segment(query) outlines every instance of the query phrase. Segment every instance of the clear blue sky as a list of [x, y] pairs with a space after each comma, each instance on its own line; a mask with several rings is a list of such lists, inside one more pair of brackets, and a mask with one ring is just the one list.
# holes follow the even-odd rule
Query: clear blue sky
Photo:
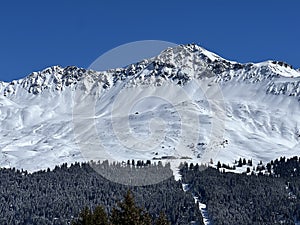
[[0, 64], [0, 80], [9, 81], [26, 76], [30, 73], [54, 65], [74, 65], [87, 68], [98, 56], [119, 45], [138, 40], [162, 40], [181, 44], [196, 43], [228, 59], [244, 62], [251, 61], [255, 62], [269, 59], [273, 59], [285, 61], [297, 68], [300, 67], [300, 1], [292, 0], [194, 0], [187, 1], [179, 0], [124, 1], [120, 0], [91, 0], [79, 1], [53, 0], [49, 1], [33, 0], [20, 1], [12, 0], [3, 0], [0, 4]]

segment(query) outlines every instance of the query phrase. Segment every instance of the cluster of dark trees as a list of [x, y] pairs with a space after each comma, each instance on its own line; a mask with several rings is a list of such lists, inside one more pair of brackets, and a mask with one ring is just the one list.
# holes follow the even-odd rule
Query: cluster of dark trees
[[163, 166], [162, 161], [154, 162], [153, 165], [149, 159], [145, 162], [141, 160], [136, 161], [132, 160], [132, 161], [128, 160], [127, 163], [123, 162], [122, 163], [118, 162], [114, 162], [111, 166], [108, 161], [100, 162], [94, 163], [96, 162], [91, 162], [90, 165], [94, 170], [106, 178], [114, 182], [134, 186], [140, 186], [147, 185], [160, 182], [169, 178], [173, 176], [173, 173], [170, 167], [169, 163]]
[[[53, 170], [39, 171], [34, 173], [13, 169], [0, 168], [0, 224], [29, 224], [33, 225], [64, 224], [85, 225], [94, 224], [107, 224], [111, 225], [136, 224], [154, 225], [159, 224], [196, 224], [203, 225], [203, 217], [193, 197], [197, 197], [200, 202], [206, 204], [209, 219], [212, 224], [233, 225], [238, 224], [249, 225], [294, 224], [300, 221], [300, 160], [298, 156], [288, 159], [281, 157], [263, 166], [268, 173], [247, 173], [239, 174], [227, 172], [209, 167], [204, 167], [197, 164], [182, 164], [180, 171], [182, 176], [182, 181], [175, 181], [170, 169], [170, 165], [154, 164], [150, 162], [127, 162], [110, 164], [106, 162], [98, 163], [76, 163], [69, 166], [65, 164], [58, 166]], [[252, 162], [241, 159], [236, 164], [250, 166]], [[141, 186], [126, 185], [146, 183], [150, 181], [156, 184]], [[188, 184], [187, 192], [183, 191], [182, 184]], [[160, 182], [156, 183], [155, 177], [165, 178]], [[129, 188], [132, 195], [128, 192]]]
[[252, 159], [245, 160], [247, 159], [245, 158], [239, 158], [238, 162], [236, 159], [233, 166], [231, 166], [227, 164], [222, 163], [222, 165], [220, 161], [218, 161], [217, 165], [217, 169], [221, 169], [222, 168], [230, 170], [235, 170], [237, 166], [238, 167], [241, 167], [246, 166], [251, 167], [253, 166]]
[[134, 198], [129, 189], [123, 199], [123, 200], [119, 202], [117, 207], [113, 208], [111, 215], [109, 217], [103, 206], [97, 206], [93, 211], [86, 207], [81, 211], [78, 218], [70, 223], [73, 225], [153, 225], [151, 224], [160, 225], [170, 225], [170, 222], [168, 221], [164, 212], [161, 212], [157, 218], [151, 218], [150, 214], [146, 211], [140, 207], [136, 206]]
[[235, 224], [252, 225], [294, 224], [300, 220], [300, 161], [298, 157], [294, 157], [289, 160], [283, 157], [271, 162], [266, 165], [269, 172], [266, 176], [262, 173], [248, 175], [246, 174], [224, 173], [220, 170], [212, 168], [202, 168], [198, 165], [191, 165], [185, 164], [181, 166], [182, 182], [189, 185], [188, 192], [190, 192], [198, 198], [200, 202], [206, 204], [210, 221], [215, 225], [221, 224], [224, 225], [231, 225]]
[[[49, 224], [53, 225], [70, 224], [72, 220], [76, 219], [83, 208], [87, 206], [91, 211], [95, 210], [96, 206], [102, 205], [108, 215], [111, 215], [117, 203], [121, 200], [129, 188], [135, 198], [137, 206], [146, 210], [152, 218], [157, 218], [161, 211], [165, 212], [167, 219], [172, 224], [179, 224], [186, 225], [194, 221], [198, 224], [203, 224], [201, 214], [199, 209], [195, 203], [192, 194], [183, 191], [181, 182], [174, 180], [174, 177], [169, 175], [170, 169], [168, 165], [164, 166], [158, 162], [157, 165], [147, 165], [146, 162], [144, 166], [140, 166], [125, 163], [123, 164], [118, 163], [110, 164], [105, 162], [101, 163], [76, 163], [69, 166], [66, 163], [60, 166], [56, 166], [54, 170], [39, 171], [34, 173], [29, 173], [12, 168], [8, 169], [4, 168], [0, 169], [0, 224], [7, 224], [12, 225], [19, 224], [42, 225]], [[113, 182], [106, 178], [112, 178], [112, 176], [122, 176], [131, 170], [132, 176], [146, 177], [140, 173], [147, 173], [144, 167], [149, 167], [149, 176], [169, 176], [163, 181], [159, 183], [145, 186], [131, 186]]]
[[288, 159], [287, 159], [284, 157], [282, 157], [273, 161], [273, 160], [269, 163], [266, 165], [268, 172], [269, 172], [275, 176], [286, 177], [300, 177], [300, 157], [299, 159], [296, 155], [295, 157]]

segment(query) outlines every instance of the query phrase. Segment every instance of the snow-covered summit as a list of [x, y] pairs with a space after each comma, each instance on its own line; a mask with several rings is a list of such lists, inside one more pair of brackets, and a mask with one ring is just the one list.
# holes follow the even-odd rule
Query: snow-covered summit
[[[155, 57], [132, 64], [125, 68], [118, 68], [100, 72], [71, 66], [64, 68], [57, 66], [53, 66], [45, 69], [39, 72], [35, 72], [22, 79], [8, 83], [0, 82], [0, 91], [6, 96], [15, 94], [16, 90], [20, 88], [24, 89], [33, 94], [39, 94], [45, 90], [60, 91], [68, 87], [73, 87], [84, 79], [88, 79], [93, 83], [98, 83], [101, 89], [110, 87], [118, 81], [127, 81], [131, 85], [161, 85], [166, 81], [171, 81], [181, 85], [194, 78], [200, 79], [204, 76], [214, 76], [216, 82], [226, 82], [232, 80], [241, 81], [245, 81], [253, 83], [267, 79], [271, 81], [282, 77], [290, 79], [285, 80], [285, 86], [289, 86], [286, 82], [291, 83], [293, 89], [287, 94], [298, 95], [296, 90], [299, 86], [298, 79], [292, 79], [300, 76], [299, 70], [295, 70], [289, 65], [285, 63], [276, 61], [269, 61], [258, 63], [249, 63], [243, 64], [223, 59], [223, 58], [195, 44], [187, 44], [164, 50], [162, 53]], [[282, 83], [278, 84], [275, 80], [266, 91], [270, 93], [284, 93], [276, 90], [282, 88]]]
[[[296, 70], [286, 63], [274, 61], [269, 61], [258, 63], [249, 63], [243, 64], [226, 60], [219, 56], [195, 44], [188, 44], [166, 49], [156, 57], [132, 64], [125, 68], [118, 68], [100, 72], [71, 66], [64, 68], [60, 66], [53, 66], [38, 72], [34, 72], [22, 79], [13, 81], [9, 83], [0, 82], [0, 91], [6, 96], [14, 94], [18, 88], [22, 88], [33, 94], [39, 94], [45, 90], [62, 91], [64, 88], [76, 86], [77, 83], [87, 78], [93, 83], [97, 82], [101, 88], [105, 88], [109, 87], [118, 81], [128, 80], [129, 84], [136, 85], [150, 84], [161, 85], [165, 81], [172, 81], [181, 85], [192, 79], [207, 75], [215, 77], [215, 82], [225, 82], [233, 79], [254, 82], [282, 77], [291, 78], [296, 78], [300, 76], [299, 70]], [[277, 87], [275, 81], [267, 91], [273, 93], [276, 88], [281, 88], [282, 84]], [[285, 80], [298, 88], [298, 83], [295, 84], [295, 79]], [[296, 93], [288, 93], [294, 95]]]

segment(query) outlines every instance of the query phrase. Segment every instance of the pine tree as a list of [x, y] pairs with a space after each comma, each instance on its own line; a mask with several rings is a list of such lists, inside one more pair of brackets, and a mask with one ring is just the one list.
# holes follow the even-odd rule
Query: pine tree
[[134, 199], [130, 191], [128, 190], [125, 196], [123, 201], [118, 203], [118, 207], [113, 209], [111, 217], [111, 221], [113, 225], [151, 225], [152, 223], [150, 216], [146, 216], [146, 213], [135, 205]]
[[221, 168], [221, 164], [219, 160], [217, 164], [217, 169], [219, 170]]
[[108, 217], [103, 207], [101, 206], [97, 206], [94, 211], [92, 215], [92, 224], [95, 225], [109, 225], [108, 218]]
[[91, 225], [92, 223], [92, 214], [89, 208], [87, 207], [86, 207], [80, 212], [79, 217], [77, 221], [73, 221], [72, 224], [73, 225]]
[[[102, 206], [97, 206], [93, 212], [86, 206], [80, 213], [79, 218], [71, 223], [73, 225], [152, 225], [152, 219], [149, 213], [142, 209], [136, 206], [132, 193], [128, 190], [125, 196], [124, 195], [124, 200], [118, 203], [116, 208], [113, 208], [111, 215], [109, 218], [105, 210]], [[158, 219], [156, 220], [155, 225], [170, 225], [164, 213], [160, 213]]]
[[252, 159], [251, 159], [249, 160], [248, 161], [248, 165], [252, 167]]
[[242, 167], [243, 163], [241, 157], [238, 162], [238, 167]]
[[192, 170], [193, 170], [194, 165], [192, 164], [194, 163], [190, 163], [190, 165], [189, 169]]
[[161, 212], [155, 223], [155, 225], [170, 225], [170, 222], [168, 221], [164, 212]]
[[142, 224], [140, 225], [152, 225], [152, 220], [149, 213], [148, 213], [144, 211], [143, 210], [143, 214], [141, 216], [141, 220]]

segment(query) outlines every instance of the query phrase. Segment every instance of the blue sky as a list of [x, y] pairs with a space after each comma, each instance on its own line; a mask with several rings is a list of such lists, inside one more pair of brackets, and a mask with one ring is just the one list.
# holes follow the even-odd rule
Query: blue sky
[[269, 59], [273, 59], [285, 61], [297, 68], [300, 67], [300, 12], [300, 1], [292, 0], [279, 1], [279, 0], [193, 0], [188, 1], [178, 0], [127, 1], [105, 0], [66, 1], [62, 0], [43, 1], [31, 0], [22, 1], [10, 0], [5, 0], [0, 2], [0, 67], [0, 80], [9, 81], [23, 77], [34, 71], [37, 71], [52, 65], [74, 65], [86, 68], [99, 56], [109, 50], [125, 43], [142, 40], [162, 40], [181, 44], [196, 43], [228, 59], [244, 62], [252, 61], [256, 62]]

